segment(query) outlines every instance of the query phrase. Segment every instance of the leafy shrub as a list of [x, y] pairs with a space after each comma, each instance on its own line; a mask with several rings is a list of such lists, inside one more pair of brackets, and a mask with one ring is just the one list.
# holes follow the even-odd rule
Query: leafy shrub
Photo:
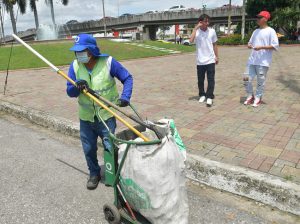
[[221, 37], [219, 38], [218, 43], [220, 45], [236, 45], [247, 44], [251, 36], [249, 33], [249, 35], [245, 35], [245, 37], [243, 41], [242, 38], [240, 34], [232, 34], [232, 35]]
[[285, 39], [281, 40], [282, 39], [279, 40], [280, 44], [300, 44], [300, 41], [296, 40], [289, 40]]
[[[251, 35], [252, 34], [245, 35], [244, 41], [243, 42], [240, 34], [232, 34], [234, 35], [220, 37], [218, 41], [218, 45], [241, 45], [245, 44], [245, 45], [249, 42]], [[281, 44], [300, 44], [300, 42], [297, 40], [290, 40], [289, 37], [285, 37], [287, 36], [279, 38], [280, 45]]]

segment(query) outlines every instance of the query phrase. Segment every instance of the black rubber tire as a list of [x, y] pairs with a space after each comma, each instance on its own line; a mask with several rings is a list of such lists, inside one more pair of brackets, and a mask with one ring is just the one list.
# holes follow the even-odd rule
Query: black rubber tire
[[105, 219], [111, 224], [120, 224], [121, 222], [121, 218], [120, 213], [116, 206], [112, 204], [106, 204], [103, 206], [103, 210], [105, 217]]

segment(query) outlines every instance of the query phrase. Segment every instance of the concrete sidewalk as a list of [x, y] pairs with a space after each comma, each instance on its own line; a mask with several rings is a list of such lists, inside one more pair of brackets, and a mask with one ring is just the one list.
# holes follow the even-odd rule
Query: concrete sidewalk
[[[197, 102], [197, 84], [194, 54], [192, 54], [128, 61], [123, 63], [134, 76], [134, 92], [132, 101], [143, 115], [152, 120], [169, 117], [174, 119], [187, 146], [190, 153], [203, 156], [207, 158], [256, 170], [267, 173], [300, 183], [300, 105], [299, 101], [300, 91], [300, 72], [297, 68], [300, 55], [300, 48], [282, 47], [279, 52], [275, 53], [273, 64], [268, 74], [266, 93], [264, 97], [264, 105], [256, 109], [244, 106], [240, 103], [245, 95], [241, 79], [249, 51], [242, 47], [220, 47], [220, 54], [221, 61], [217, 67], [216, 82], [216, 97], [213, 108], [209, 108]], [[11, 102], [20, 105], [47, 112], [55, 116], [65, 118], [78, 123], [77, 106], [76, 100], [66, 97], [64, 80], [48, 69], [38, 69], [36, 70], [22, 70], [10, 72], [6, 96], [0, 94], [0, 100]], [[0, 83], [4, 83], [5, 73], [1, 72], [0, 77]], [[67, 73], [68, 67], [63, 68]]]

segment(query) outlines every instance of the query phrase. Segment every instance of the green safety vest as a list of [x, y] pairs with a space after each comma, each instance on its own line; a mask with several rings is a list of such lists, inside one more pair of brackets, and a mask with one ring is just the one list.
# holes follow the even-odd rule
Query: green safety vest
[[[119, 96], [115, 80], [110, 74], [107, 62], [108, 62], [108, 57], [99, 57], [90, 75], [84, 64], [80, 63], [76, 60], [74, 60], [73, 65], [74, 71], [76, 75], [76, 79], [86, 80], [90, 88], [95, 91], [103, 97], [112, 102], [117, 103]], [[79, 108], [79, 119], [86, 121], [94, 122], [94, 117], [97, 116], [99, 120], [100, 116], [104, 121], [112, 117], [112, 115], [97, 104], [93, 102], [93, 100], [81, 93], [78, 98]]]

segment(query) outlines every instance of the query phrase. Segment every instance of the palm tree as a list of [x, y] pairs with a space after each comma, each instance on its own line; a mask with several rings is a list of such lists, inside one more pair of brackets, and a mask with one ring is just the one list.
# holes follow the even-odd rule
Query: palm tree
[[16, 35], [17, 33], [16, 22], [16, 18], [15, 18], [13, 6], [17, 4], [19, 8], [21, 14], [24, 14], [26, 11], [27, 1], [25, 0], [3, 0], [3, 3], [5, 7], [7, 12], [9, 12], [12, 24], [13, 31]]
[[[54, 11], [53, 0], [45, 0], [46, 4], [50, 5], [51, 12], [52, 22], [54, 26], [56, 26], [55, 17]], [[60, 1], [63, 5], [67, 5], [69, 2], [69, 0], [60, 0]]]
[[37, 12], [36, 1], [39, 1], [37, 0], [30, 0], [30, 7], [34, 14], [35, 22], [36, 30], [38, 29], [39, 25], [38, 13]]

